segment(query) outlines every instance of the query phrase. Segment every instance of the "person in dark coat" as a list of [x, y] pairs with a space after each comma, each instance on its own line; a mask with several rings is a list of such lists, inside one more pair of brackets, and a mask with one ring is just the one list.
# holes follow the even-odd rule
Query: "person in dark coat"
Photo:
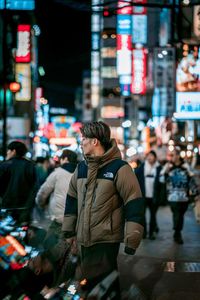
[[21, 223], [25, 222], [29, 222], [32, 208], [33, 208], [35, 195], [37, 190], [37, 181], [35, 165], [32, 161], [29, 160], [24, 157], [27, 151], [27, 148], [25, 144], [19, 141], [14, 141], [9, 144], [7, 148], [7, 152], [6, 161], [0, 164], [0, 183], [1, 181], [0, 190], [0, 208], [2, 208], [10, 210], [15, 220]]
[[[149, 232], [149, 238], [153, 240], [157, 237], [156, 236], [155, 233], [159, 231], [157, 224], [156, 218], [156, 214], [158, 209], [160, 199], [159, 198], [159, 186], [160, 184], [159, 179], [159, 175], [161, 170], [161, 166], [160, 165], [157, 161], [157, 156], [155, 152], [156, 151], [151, 150], [147, 155], [144, 163], [142, 163], [137, 169], [136, 167], [135, 173], [138, 179], [143, 196], [145, 199], [145, 208], [149, 208], [150, 213]], [[144, 233], [143, 237], [145, 238], [147, 234], [147, 222], [145, 219]]]
[[173, 151], [171, 153], [171, 161], [167, 162], [163, 167], [160, 173], [160, 181], [166, 182], [167, 198], [172, 214], [173, 227], [174, 233], [173, 237], [175, 242], [178, 244], [183, 244], [184, 242], [182, 236], [182, 232], [184, 224], [184, 217], [189, 205], [190, 201], [190, 197], [198, 196], [199, 192], [198, 187], [195, 181], [194, 174], [190, 169], [190, 168], [187, 162], [186, 164], [181, 156], [181, 149], [179, 146], [175, 146]]

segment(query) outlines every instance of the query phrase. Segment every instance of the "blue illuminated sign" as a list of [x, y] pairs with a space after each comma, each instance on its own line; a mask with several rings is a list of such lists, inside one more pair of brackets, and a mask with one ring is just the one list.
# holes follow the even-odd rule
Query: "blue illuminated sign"
[[35, 8], [35, 0], [5, 0], [0, 0], [0, 9], [5, 9], [5, 2], [6, 4], [6, 9], [11, 10], [34, 10]]
[[118, 15], [117, 18], [117, 33], [120, 34], [131, 34], [131, 28], [132, 24], [131, 15]]

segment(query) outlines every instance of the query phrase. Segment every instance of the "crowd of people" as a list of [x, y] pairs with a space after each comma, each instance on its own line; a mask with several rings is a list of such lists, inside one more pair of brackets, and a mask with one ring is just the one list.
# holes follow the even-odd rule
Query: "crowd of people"
[[[174, 243], [183, 244], [182, 232], [184, 221], [184, 215], [192, 198], [197, 197], [199, 193], [198, 186], [194, 178], [194, 174], [181, 157], [180, 147], [174, 147], [169, 160], [162, 166], [158, 161], [155, 150], [151, 150], [139, 167], [133, 170], [127, 162], [122, 159], [120, 151], [115, 140], [111, 138], [110, 127], [102, 121], [85, 123], [80, 130], [81, 136], [81, 147], [84, 159], [78, 163], [77, 154], [73, 151], [64, 148], [59, 158], [59, 164], [53, 167], [48, 158], [37, 158], [35, 162], [30, 160], [25, 157], [27, 150], [25, 144], [20, 141], [13, 141], [8, 146], [6, 160], [0, 164], [0, 208], [6, 209], [11, 212], [17, 222], [21, 224], [28, 224], [34, 228], [42, 228], [43, 232], [42, 241], [42, 254], [30, 262], [30, 268], [37, 274], [43, 272], [41, 261], [45, 253], [57, 267], [58, 273], [61, 272], [60, 258], [66, 257], [65, 253], [69, 251], [80, 258], [80, 262], [75, 274], [78, 279], [87, 278], [91, 288], [113, 271], [117, 269], [117, 259], [119, 251], [120, 243], [124, 243], [125, 254], [134, 255], [142, 239], [147, 237], [152, 240], [156, 239], [157, 234], [160, 229], [157, 220], [157, 214], [165, 196], [167, 200], [164, 204], [168, 204], [171, 208], [174, 234]], [[148, 208], [150, 213], [150, 219], [148, 222], [146, 212]], [[118, 291], [117, 299], [120, 299], [120, 287]]]

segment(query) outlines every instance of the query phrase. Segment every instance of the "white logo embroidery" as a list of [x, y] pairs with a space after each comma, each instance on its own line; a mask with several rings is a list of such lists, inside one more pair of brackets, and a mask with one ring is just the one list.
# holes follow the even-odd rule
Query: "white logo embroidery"
[[105, 178], [114, 178], [114, 176], [112, 172], [108, 172], [103, 175]]

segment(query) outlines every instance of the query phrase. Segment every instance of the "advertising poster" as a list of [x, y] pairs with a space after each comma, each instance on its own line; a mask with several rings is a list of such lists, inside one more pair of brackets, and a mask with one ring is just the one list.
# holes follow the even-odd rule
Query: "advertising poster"
[[190, 46], [186, 44], [185, 44], [181, 50], [177, 52], [178, 56], [178, 63], [176, 73], [176, 91], [179, 92], [189, 92], [193, 91], [196, 92], [200, 92], [200, 59], [199, 54], [200, 54], [198, 46]]

